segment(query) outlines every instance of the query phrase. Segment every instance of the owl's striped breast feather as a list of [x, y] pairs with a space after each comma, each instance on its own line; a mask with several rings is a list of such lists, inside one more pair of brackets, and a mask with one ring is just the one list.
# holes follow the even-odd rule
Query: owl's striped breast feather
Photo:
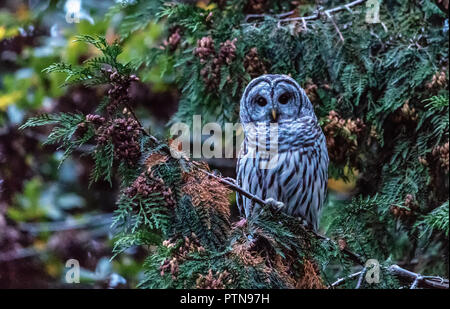
[[[316, 122], [295, 126], [281, 127], [279, 134], [279, 150], [277, 158], [272, 158], [275, 163], [268, 169], [261, 168], [261, 163], [267, 163], [267, 158], [259, 151], [251, 150], [245, 139], [237, 167], [237, 178], [239, 186], [264, 200], [272, 198], [285, 204], [283, 211], [292, 216], [304, 218], [311, 227], [317, 229], [321, 209], [326, 196], [328, 173], [328, 156], [325, 137]], [[260, 205], [237, 193], [237, 202], [241, 213], [248, 217], [260, 210]]]

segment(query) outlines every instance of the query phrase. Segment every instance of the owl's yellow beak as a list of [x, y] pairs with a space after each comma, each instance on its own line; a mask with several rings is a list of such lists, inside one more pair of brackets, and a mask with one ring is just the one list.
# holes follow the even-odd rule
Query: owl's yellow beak
[[277, 119], [277, 113], [276, 109], [272, 109], [271, 111], [272, 113], [272, 117], [275, 122]]

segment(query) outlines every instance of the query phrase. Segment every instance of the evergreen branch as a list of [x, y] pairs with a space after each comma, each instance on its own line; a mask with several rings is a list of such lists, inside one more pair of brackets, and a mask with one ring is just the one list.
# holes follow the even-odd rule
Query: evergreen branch
[[[264, 207], [271, 207], [271, 205], [257, 196], [251, 193], [240, 187], [236, 183], [236, 181], [231, 178], [223, 178], [215, 175], [202, 169], [198, 169], [207, 175], [217, 180], [221, 183], [240, 193], [246, 197], [258, 203]], [[365, 264], [361, 257], [357, 254], [352, 252], [345, 247], [342, 251], [352, 260], [358, 264], [363, 265]], [[335, 242], [327, 237], [314, 231], [314, 230], [308, 228], [302, 225], [302, 229], [306, 232], [311, 233], [315, 238], [329, 242]]]
[[19, 127], [19, 131], [29, 127], [34, 127], [46, 125], [50, 124], [54, 124], [59, 122], [61, 118], [61, 115], [57, 114], [52, 114], [54, 115], [48, 114], [42, 114], [35, 117], [31, 118], [28, 119], [24, 124]]
[[282, 23], [286, 23], [296, 21], [301, 21], [304, 29], [307, 30], [307, 21], [311, 21], [320, 19], [323, 14], [330, 20], [338, 35], [341, 41], [344, 42], [344, 38], [338, 26], [333, 18], [333, 14], [337, 13], [341, 11], [346, 10], [353, 14], [353, 12], [350, 8], [361, 4], [366, 2], [366, 0], [357, 0], [347, 4], [343, 5], [330, 9], [324, 11], [318, 8], [313, 15], [306, 16], [300, 17], [292, 17], [282, 18], [286, 16], [292, 15], [292, 11], [276, 15], [258, 14], [251, 14], [246, 16], [245, 21], [246, 23], [241, 24], [241, 26], [254, 25], [254, 23], [247, 23], [248, 19], [253, 18], [264, 18], [268, 17], [275, 18], [275, 20], [278, 20], [277, 27], [280, 28]]
[[443, 204], [424, 216], [423, 216], [413, 227], [422, 229], [421, 237], [426, 234], [434, 232], [435, 230], [443, 232], [447, 237], [449, 234], [449, 201], [443, 202]]

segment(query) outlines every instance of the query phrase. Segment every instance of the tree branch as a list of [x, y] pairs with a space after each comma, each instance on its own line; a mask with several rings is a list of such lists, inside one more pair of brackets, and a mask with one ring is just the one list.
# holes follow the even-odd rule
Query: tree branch
[[449, 289], [449, 280], [436, 276], [423, 276], [419, 274], [404, 269], [399, 266], [394, 264], [389, 267], [388, 270], [395, 275], [399, 277], [413, 282], [410, 288], [414, 289], [420, 286], [427, 288], [444, 289]]
[[334, 288], [341, 285], [342, 284], [349, 279], [352, 279], [356, 277], [361, 275], [363, 271], [362, 270], [355, 273], [351, 274], [346, 277], [340, 278], [329, 286], [329, 288]]
[[[395, 264], [385, 268], [388, 271], [399, 278], [406, 281], [412, 282], [410, 289], [414, 289], [418, 287], [437, 289], [449, 289], [449, 283], [448, 279], [444, 279], [440, 277], [434, 276], [423, 276], [405, 269]], [[329, 288], [334, 288], [341, 285], [348, 280], [353, 279], [359, 277], [356, 289], [360, 288], [365, 272], [365, 267], [362, 270], [349, 275], [343, 278], [340, 278], [329, 286]]]

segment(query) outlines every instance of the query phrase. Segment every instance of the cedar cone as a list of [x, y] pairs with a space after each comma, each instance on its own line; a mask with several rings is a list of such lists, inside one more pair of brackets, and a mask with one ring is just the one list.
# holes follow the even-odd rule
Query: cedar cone
[[163, 276], [164, 276], [165, 272], [169, 271], [172, 276], [172, 279], [175, 280], [179, 270], [179, 265], [178, 261], [176, 257], [173, 257], [173, 258], [169, 260], [169, 259], [164, 260], [160, 267], [160, 275]]
[[205, 276], [201, 274], [198, 277], [196, 281], [196, 288], [201, 289], [224, 289], [226, 288], [226, 284], [230, 284], [232, 281], [232, 279], [229, 279], [229, 275], [230, 275], [226, 270], [222, 272], [217, 271], [215, 275], [213, 275], [213, 273], [211, 269], [209, 269], [208, 274]]
[[245, 12], [248, 13], [259, 14], [264, 12], [267, 6], [267, 1], [265, 0], [248, 0], [248, 1], [245, 8]]
[[261, 75], [267, 74], [267, 71], [264, 63], [260, 58], [256, 47], [254, 47], [250, 49], [250, 50], [245, 56], [244, 61], [244, 65], [246, 72], [252, 77], [250, 78], [255, 78]]
[[235, 58], [236, 56], [236, 46], [237, 38], [235, 38], [231, 41], [227, 40], [223, 43], [220, 44], [219, 57], [218, 55], [217, 61], [220, 65], [225, 63], [229, 66]]
[[[220, 72], [222, 65], [230, 65], [236, 56], [236, 38], [232, 40], [228, 40], [220, 44], [219, 54], [216, 55], [214, 47], [214, 43], [211, 37], [204, 37], [197, 41], [197, 48], [194, 50], [194, 54], [200, 58], [200, 63], [204, 65], [200, 72], [207, 89], [212, 90], [216, 89], [219, 87], [221, 80], [221, 76]], [[226, 80], [231, 81], [230, 76]]]
[[448, 83], [446, 74], [445, 70], [440, 71], [442, 72], [436, 72], [433, 76], [431, 81], [426, 84], [426, 87], [429, 89], [441, 89], [446, 88]]
[[408, 219], [412, 217], [419, 208], [419, 206], [413, 195], [409, 194], [407, 194], [403, 203], [404, 204], [400, 206], [398, 205], [391, 205], [390, 210], [390, 211], [394, 216], [394, 217], [402, 219]]
[[110, 99], [110, 101], [107, 107], [108, 114], [113, 114], [119, 107], [124, 105], [128, 103], [129, 99], [128, 92], [131, 82], [135, 81], [139, 81], [138, 77], [134, 75], [127, 76], [121, 75], [116, 71], [109, 69], [102, 69], [103, 73], [109, 77], [110, 83], [112, 87], [109, 89], [107, 93]]
[[97, 129], [97, 143], [100, 145], [104, 145], [110, 140], [114, 146], [114, 153], [117, 160], [124, 161], [131, 166], [135, 166], [141, 155], [139, 140], [141, 134], [141, 130], [139, 125], [135, 119], [130, 117], [126, 118], [117, 118], [104, 124]]
[[[202, 247], [196, 235], [193, 232], [190, 237], [184, 237], [182, 245], [175, 251], [173, 252], [174, 256], [165, 260], [160, 267], [160, 275], [163, 276], [168, 270], [171, 274], [173, 279], [176, 279], [179, 269], [179, 263], [184, 261], [190, 253], [201, 253], [205, 251], [204, 247]], [[170, 248], [174, 248], [177, 243], [177, 239], [171, 239], [163, 241], [163, 246]]]
[[[178, 260], [181, 261], [185, 260], [188, 254], [193, 253], [200, 253], [205, 252], [205, 248], [200, 244], [200, 242], [195, 234], [196, 233], [191, 233], [190, 237], [185, 236], [183, 239], [183, 243], [182, 244], [175, 252], [175, 254]], [[168, 248], [173, 248], [175, 247], [177, 243], [177, 239], [171, 239], [163, 241], [163, 246], [167, 247]]]
[[316, 103], [318, 98], [317, 91], [318, 86], [311, 81], [309, 81], [304, 88], [306, 94], [309, 99], [313, 104]]
[[348, 158], [351, 163], [355, 164], [357, 154], [358, 142], [365, 128], [365, 125], [361, 119], [354, 120], [341, 118], [335, 111], [331, 111], [325, 120], [325, 126], [323, 127], [323, 131], [327, 139], [327, 146], [330, 158], [334, 162], [338, 164], [344, 164]]
[[176, 28], [175, 31], [173, 31], [172, 35], [171, 33], [168, 39], [164, 40], [163, 44], [161, 47], [161, 49], [166, 49], [166, 48], [171, 51], [175, 51], [179, 45], [179, 44], [181, 40], [180, 28]]
[[435, 158], [439, 158], [438, 159], [442, 168], [444, 168], [447, 173], [449, 172], [449, 142], [446, 143], [440, 146], [437, 146], [433, 149], [432, 154]]
[[411, 123], [416, 123], [418, 119], [418, 116], [416, 111], [414, 107], [411, 107], [408, 102], [407, 100], [401, 108], [400, 108], [394, 113], [393, 120], [394, 123], [404, 123], [402, 124]]
[[194, 54], [200, 58], [200, 63], [205, 63], [210, 56], [214, 56], [215, 55], [215, 51], [213, 39], [210, 37], [204, 37], [197, 41], [197, 48], [194, 49]]

